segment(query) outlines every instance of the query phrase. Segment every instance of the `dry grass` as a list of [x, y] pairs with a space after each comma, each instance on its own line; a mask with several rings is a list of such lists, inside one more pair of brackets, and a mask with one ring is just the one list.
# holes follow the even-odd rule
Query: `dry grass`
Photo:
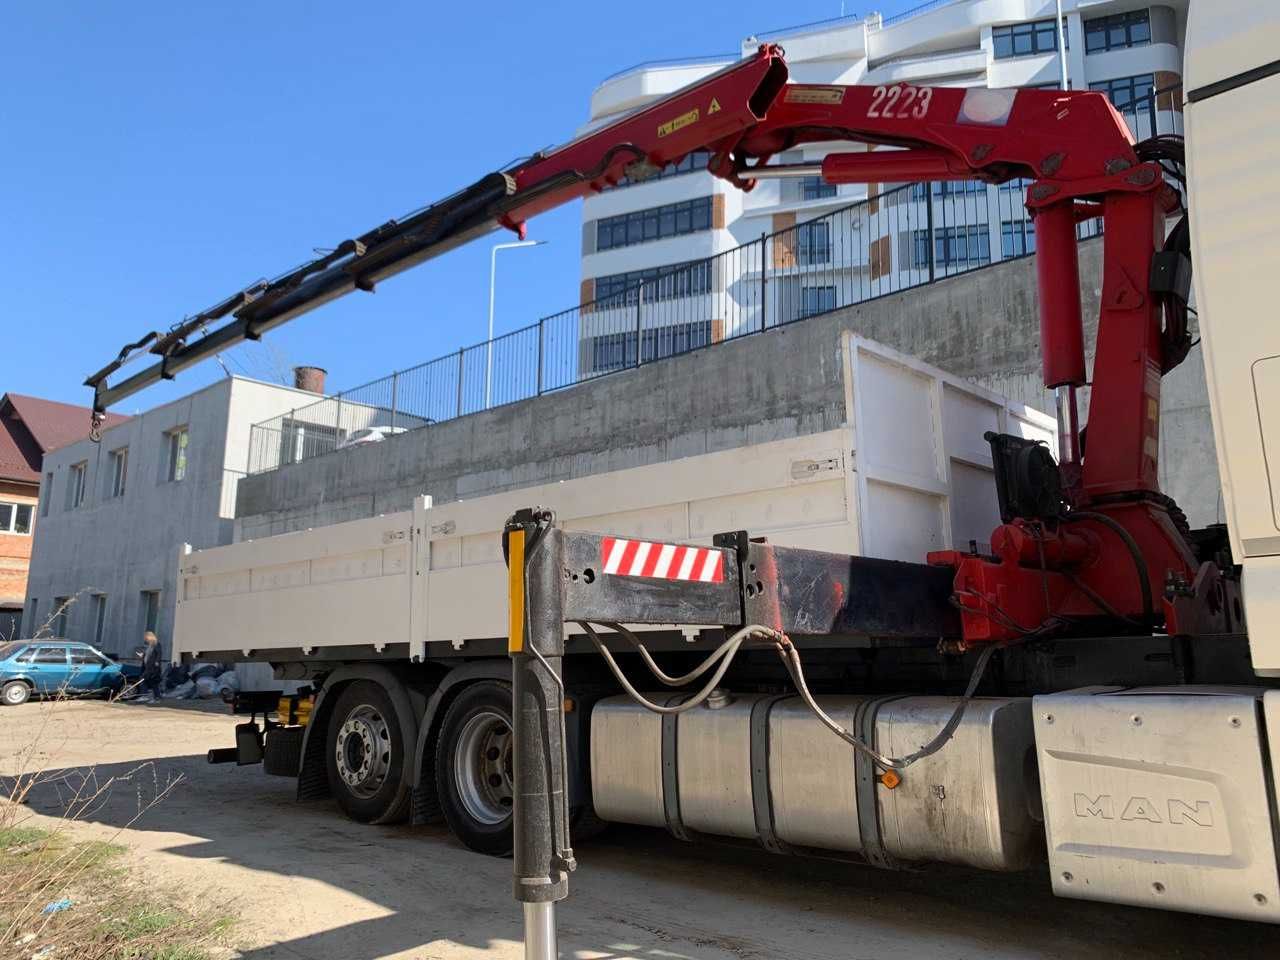
[[[65, 700], [55, 699], [32, 705], [44, 714], [29, 740], [3, 759], [12, 774], [0, 780], [0, 960], [208, 960], [221, 949], [231, 920], [185, 902], [172, 891], [157, 888], [140, 877], [119, 840], [122, 833], [164, 800], [181, 778], [162, 779], [152, 763], [142, 763], [122, 773], [101, 777], [94, 768], [56, 770], [57, 743], [50, 743], [54, 717], [67, 707]], [[75, 822], [93, 817], [112, 798], [118, 812], [120, 791], [136, 798], [125, 820], [104, 839], [85, 840]], [[27, 803], [37, 796], [60, 813], [57, 818], [38, 817]], [[45, 912], [48, 906], [69, 900], [69, 908]]]

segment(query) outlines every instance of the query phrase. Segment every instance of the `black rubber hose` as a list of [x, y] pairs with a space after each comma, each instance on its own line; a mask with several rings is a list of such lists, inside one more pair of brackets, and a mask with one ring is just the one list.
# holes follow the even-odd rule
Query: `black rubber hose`
[[1122, 525], [1112, 518], [1102, 513], [1082, 510], [1072, 510], [1061, 519], [1070, 522], [1085, 520], [1092, 520], [1109, 528], [1123, 541], [1134, 563], [1142, 594], [1146, 624], [1151, 627], [1155, 622], [1155, 616], [1153, 594], [1145, 560], [1137, 543], [1129, 532]]

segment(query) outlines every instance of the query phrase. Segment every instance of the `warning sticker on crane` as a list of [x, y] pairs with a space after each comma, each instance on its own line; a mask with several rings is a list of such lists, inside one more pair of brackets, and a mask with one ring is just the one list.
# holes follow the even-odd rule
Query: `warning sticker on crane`
[[634, 576], [694, 582], [719, 583], [724, 581], [724, 552], [718, 549], [606, 537], [601, 540], [601, 561], [603, 572], [610, 575]]
[[659, 138], [665, 137], [699, 121], [699, 109], [695, 108], [659, 126], [656, 132]]
[[841, 104], [845, 96], [845, 88], [840, 86], [817, 86], [789, 85], [784, 95], [784, 102], [793, 103], [834, 104]]

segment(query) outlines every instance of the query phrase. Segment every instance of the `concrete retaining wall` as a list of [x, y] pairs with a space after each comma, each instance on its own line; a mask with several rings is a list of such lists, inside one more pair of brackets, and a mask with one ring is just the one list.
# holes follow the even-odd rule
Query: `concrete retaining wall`
[[[1040, 384], [1034, 262], [1022, 258], [766, 332], [613, 375], [563, 391], [336, 452], [240, 481], [236, 539], [248, 539], [408, 508], [413, 497], [426, 492], [440, 502], [477, 497], [536, 483], [581, 476], [835, 428], [844, 420], [839, 341], [846, 328], [1050, 412], [1053, 401]], [[1179, 499], [1195, 524], [1216, 520], [1219, 493], [1204, 377], [1198, 350], [1166, 382], [1162, 456], [1167, 491]], [[1087, 343], [1093, 342], [1098, 308], [1101, 240], [1081, 246], [1081, 279]]]

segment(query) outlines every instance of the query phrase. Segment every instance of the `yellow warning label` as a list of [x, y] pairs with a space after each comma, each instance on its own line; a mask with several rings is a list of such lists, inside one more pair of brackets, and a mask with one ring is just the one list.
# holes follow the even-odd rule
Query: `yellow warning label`
[[784, 102], [794, 103], [839, 104], [843, 102], [846, 91], [844, 87], [832, 86], [796, 86], [788, 86], [784, 98]]
[[659, 126], [657, 132], [659, 138], [667, 136], [697, 122], [700, 117], [699, 109], [695, 108]]
[[716, 98], [713, 98], [708, 109], [708, 115], [710, 115], [719, 112], [721, 108]]

